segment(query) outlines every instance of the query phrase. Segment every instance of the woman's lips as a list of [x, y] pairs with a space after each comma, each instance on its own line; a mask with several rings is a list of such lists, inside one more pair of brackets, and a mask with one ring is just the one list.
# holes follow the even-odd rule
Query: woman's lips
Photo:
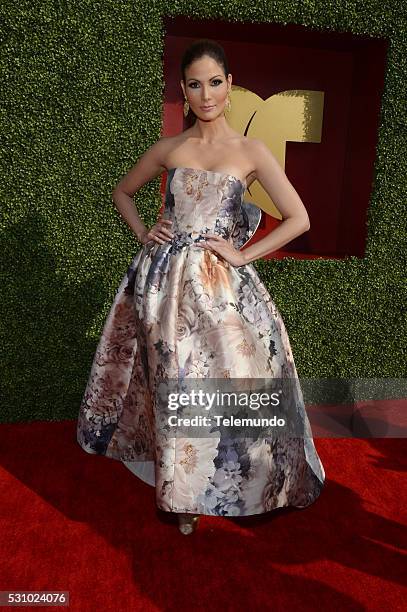
[[214, 105], [210, 105], [212, 106], [201, 107], [201, 110], [205, 111], [209, 111], [213, 109], [216, 106]]

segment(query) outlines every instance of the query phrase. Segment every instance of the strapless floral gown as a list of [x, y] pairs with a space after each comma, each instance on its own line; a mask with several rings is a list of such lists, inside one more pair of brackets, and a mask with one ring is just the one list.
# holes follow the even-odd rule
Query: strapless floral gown
[[[117, 291], [98, 344], [79, 411], [76, 440], [86, 452], [122, 461], [139, 477], [155, 487], [157, 506], [164, 511], [185, 512], [224, 516], [241, 516], [259, 514], [284, 506], [303, 508], [314, 502], [320, 494], [325, 480], [324, 468], [315, 448], [287, 333], [281, 316], [252, 263], [235, 268], [211, 251], [195, 246], [206, 232], [219, 234], [239, 248], [250, 238], [261, 214], [258, 208], [243, 200], [247, 184], [230, 174], [178, 166], [168, 170], [164, 217], [172, 219], [173, 239], [163, 245], [151, 240], [136, 253]], [[235, 437], [215, 429], [206, 437], [170, 437], [157, 412], [158, 380], [177, 379], [295, 379], [293, 401], [304, 425], [304, 436], [285, 438], [272, 436], [258, 428], [258, 436]]]

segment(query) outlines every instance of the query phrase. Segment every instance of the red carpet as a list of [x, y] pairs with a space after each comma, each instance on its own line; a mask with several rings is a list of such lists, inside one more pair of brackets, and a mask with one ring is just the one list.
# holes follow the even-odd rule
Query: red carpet
[[141, 482], [121, 463], [104, 457], [87, 455], [76, 443], [76, 421], [0, 425], [0, 551], [0, 590], [65, 590], [70, 592], [70, 610], [116, 612], [162, 610], [199, 610], [263, 609], [288, 612], [292, 610], [402, 610], [406, 597], [406, 490], [403, 476], [406, 466], [406, 439], [314, 439], [326, 472], [327, 479], [321, 497], [307, 509], [280, 509], [264, 516], [230, 519], [203, 516], [198, 531], [190, 537], [180, 534], [171, 516], [156, 509], [153, 488]]

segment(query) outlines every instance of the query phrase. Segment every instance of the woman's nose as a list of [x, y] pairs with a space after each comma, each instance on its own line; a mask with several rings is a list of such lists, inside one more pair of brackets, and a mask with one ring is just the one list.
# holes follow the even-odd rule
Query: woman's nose
[[209, 94], [209, 90], [205, 88], [203, 88], [202, 91], [202, 98], [204, 101], [208, 100], [210, 96]]

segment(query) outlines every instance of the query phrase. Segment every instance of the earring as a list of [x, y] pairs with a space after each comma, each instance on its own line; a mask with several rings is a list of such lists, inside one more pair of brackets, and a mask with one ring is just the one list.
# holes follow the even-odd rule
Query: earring
[[184, 116], [186, 117], [188, 115], [189, 111], [189, 103], [186, 97], [185, 98], [183, 110]]
[[231, 100], [229, 96], [229, 93], [228, 93], [225, 105], [227, 111], [230, 112], [231, 108]]

